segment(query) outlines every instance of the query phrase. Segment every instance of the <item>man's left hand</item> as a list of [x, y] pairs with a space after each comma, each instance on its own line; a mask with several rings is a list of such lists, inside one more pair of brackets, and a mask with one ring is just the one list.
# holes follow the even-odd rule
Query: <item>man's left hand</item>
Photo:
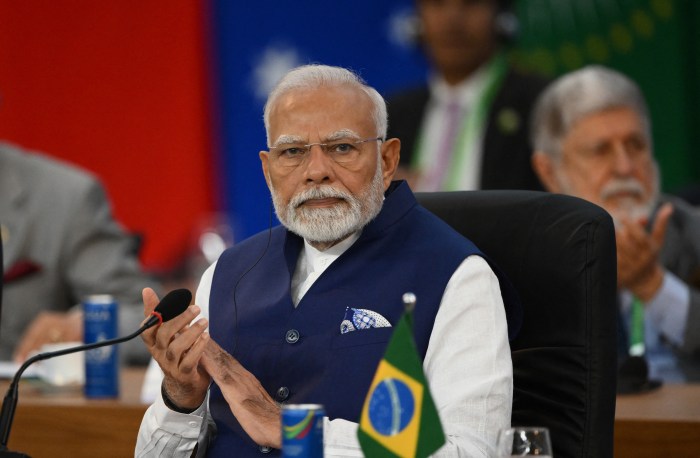
[[280, 417], [281, 409], [262, 386], [255, 376], [248, 371], [234, 358], [211, 339], [207, 345], [201, 362], [204, 368], [211, 376], [220, 388], [234, 415], [246, 432], [257, 444], [279, 449], [281, 445], [281, 421]]
[[663, 245], [667, 225], [673, 210], [671, 203], [665, 203], [658, 211], [651, 232], [645, 230], [646, 221], [636, 221], [623, 220], [622, 226], [616, 229], [618, 280], [618, 286], [629, 289], [635, 296], [645, 302], [653, 298], [663, 283], [664, 270], [659, 261], [660, 250]]

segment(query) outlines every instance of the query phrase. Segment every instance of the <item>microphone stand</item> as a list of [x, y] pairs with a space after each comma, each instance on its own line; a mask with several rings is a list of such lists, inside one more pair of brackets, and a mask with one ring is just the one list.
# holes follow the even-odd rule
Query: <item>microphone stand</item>
[[22, 373], [33, 363], [42, 360], [77, 352], [90, 350], [110, 345], [118, 344], [132, 339], [139, 335], [153, 324], [146, 323], [139, 329], [133, 333], [124, 337], [116, 338], [45, 353], [40, 353], [28, 359], [23, 363], [15, 374], [4, 398], [0, 415], [0, 458], [5, 457], [27, 457], [27, 455], [21, 453], [9, 451], [7, 445], [18, 399], [18, 386]]

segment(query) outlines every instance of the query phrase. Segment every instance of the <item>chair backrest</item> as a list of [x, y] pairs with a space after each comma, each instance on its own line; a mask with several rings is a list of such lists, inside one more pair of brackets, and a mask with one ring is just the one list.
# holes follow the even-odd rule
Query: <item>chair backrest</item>
[[616, 269], [614, 227], [610, 216], [599, 207], [578, 198], [532, 191], [461, 191], [415, 194], [419, 202], [473, 242], [504, 271], [515, 287], [523, 306], [523, 323], [519, 334], [511, 343], [514, 372], [514, 392], [512, 422], [513, 426], [547, 426], [550, 430], [555, 457], [612, 457], [616, 382]]

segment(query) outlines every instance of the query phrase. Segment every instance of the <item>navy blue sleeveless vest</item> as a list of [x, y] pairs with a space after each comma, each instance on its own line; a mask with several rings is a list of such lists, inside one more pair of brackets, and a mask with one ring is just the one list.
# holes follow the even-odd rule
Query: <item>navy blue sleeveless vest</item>
[[[210, 298], [210, 331], [212, 338], [254, 374], [271, 396], [279, 402], [323, 404], [330, 419], [340, 418], [357, 422], [369, 386], [392, 332], [392, 328], [375, 328], [340, 334], [340, 327], [347, 307], [368, 309], [379, 313], [394, 325], [403, 311], [402, 296], [404, 292], [414, 292], [418, 300], [414, 313], [415, 339], [420, 358], [425, 356], [436, 313], [448, 281], [462, 261], [471, 254], [482, 255], [473, 244], [419, 205], [405, 182], [394, 182], [388, 191], [380, 214], [364, 228], [359, 239], [320, 276], [295, 309], [290, 293], [290, 283], [304, 240], [280, 227], [259, 234], [227, 250], [219, 259], [214, 275]], [[217, 386], [213, 383], [210, 394], [210, 409], [219, 430], [208, 456], [255, 456], [261, 453], [258, 446], [242, 430]], [[273, 450], [270, 456], [279, 456], [279, 450]]]

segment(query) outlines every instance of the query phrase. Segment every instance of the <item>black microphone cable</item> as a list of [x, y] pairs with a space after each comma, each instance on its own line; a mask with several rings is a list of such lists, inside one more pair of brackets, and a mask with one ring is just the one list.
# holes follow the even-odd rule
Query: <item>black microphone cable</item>
[[184, 312], [190, 304], [192, 296], [189, 290], [183, 289], [178, 289], [170, 292], [162, 299], [149, 318], [138, 330], [124, 337], [116, 338], [45, 353], [40, 353], [28, 359], [23, 363], [15, 374], [4, 398], [0, 418], [0, 452], [7, 450], [7, 445], [18, 399], [18, 387], [21, 376], [30, 365], [38, 361], [73, 353], [95, 349], [105, 346], [119, 344], [134, 338], [155, 325], [168, 321]]

